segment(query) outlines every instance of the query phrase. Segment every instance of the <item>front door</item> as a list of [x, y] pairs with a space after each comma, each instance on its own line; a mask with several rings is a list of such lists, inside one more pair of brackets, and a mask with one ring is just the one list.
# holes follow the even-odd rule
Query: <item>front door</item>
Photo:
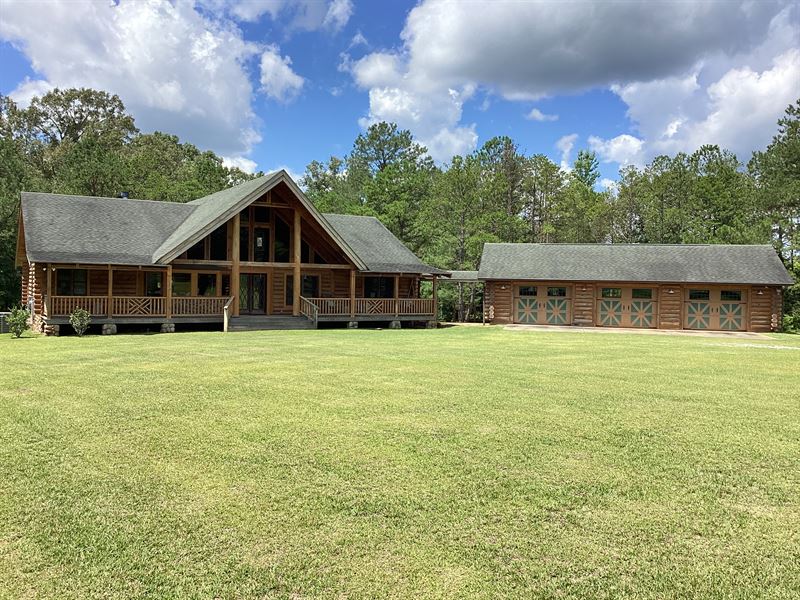
[[266, 274], [240, 274], [239, 307], [240, 314], [265, 314], [266, 304]]
[[656, 328], [657, 316], [656, 288], [642, 287], [627, 287], [608, 285], [599, 288], [597, 298], [597, 326], [609, 327]]
[[526, 324], [566, 325], [571, 324], [571, 286], [517, 285], [515, 289], [514, 297], [515, 311], [515, 322]]

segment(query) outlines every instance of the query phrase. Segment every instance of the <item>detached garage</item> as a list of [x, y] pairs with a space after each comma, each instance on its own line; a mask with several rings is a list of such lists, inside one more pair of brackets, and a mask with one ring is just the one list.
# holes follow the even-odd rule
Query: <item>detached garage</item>
[[477, 279], [485, 282], [485, 319], [491, 323], [510, 323], [612, 327], [744, 331], [774, 331], [779, 328], [782, 314], [782, 288], [794, 283], [774, 249], [766, 245], [651, 245], [624, 244], [485, 244]]

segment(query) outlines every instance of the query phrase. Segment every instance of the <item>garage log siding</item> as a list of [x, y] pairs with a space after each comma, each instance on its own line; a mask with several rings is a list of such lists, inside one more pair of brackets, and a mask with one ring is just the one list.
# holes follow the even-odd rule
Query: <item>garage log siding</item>
[[565, 324], [582, 326], [736, 331], [774, 331], [780, 328], [782, 317], [782, 289], [794, 282], [774, 249], [770, 245], [656, 244], [556, 244], [488, 243], [484, 247], [477, 278], [485, 283], [485, 319], [491, 323]]
[[[779, 328], [782, 311], [782, 289], [774, 286], [746, 286], [738, 285], [718, 286], [699, 284], [657, 284], [622, 282], [570, 282], [490, 281], [485, 283], [485, 320], [495, 324], [526, 324], [675, 329], [770, 332]], [[547, 288], [568, 287], [568, 321], [563, 323], [557, 319], [548, 321], [546, 309]], [[708, 300], [689, 298], [690, 290], [709, 291]], [[633, 298], [633, 290], [652, 290], [651, 298]], [[607, 290], [620, 290], [621, 294], [618, 298]], [[528, 294], [529, 288], [536, 288], [536, 296]], [[735, 300], [734, 292], [740, 292], [740, 300]], [[728, 292], [727, 299], [722, 292]], [[646, 306], [652, 307], [651, 313]]]

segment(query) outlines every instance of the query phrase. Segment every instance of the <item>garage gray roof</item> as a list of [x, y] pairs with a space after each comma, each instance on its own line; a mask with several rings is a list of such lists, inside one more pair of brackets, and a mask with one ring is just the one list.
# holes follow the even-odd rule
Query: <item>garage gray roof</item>
[[447, 271], [426, 265], [396, 237], [376, 217], [332, 214], [328, 213], [322, 216], [326, 220], [366, 265], [366, 270], [385, 273], [434, 274], [446, 275]]
[[768, 245], [654, 245], [632, 244], [527, 244], [489, 243], [484, 246], [479, 272], [479, 279], [593, 281], [699, 283], [782, 285], [791, 285], [793, 281], [773, 248]]

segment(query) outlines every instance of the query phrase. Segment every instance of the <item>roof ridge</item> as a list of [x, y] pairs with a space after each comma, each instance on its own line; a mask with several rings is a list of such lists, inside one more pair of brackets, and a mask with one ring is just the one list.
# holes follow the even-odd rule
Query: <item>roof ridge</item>
[[49, 192], [25, 191], [21, 191], [20, 195], [37, 195], [56, 196], [62, 198], [67, 198], [77, 200], [106, 200], [117, 201], [121, 200], [144, 203], [151, 203], [164, 205], [187, 206], [191, 204], [191, 201], [183, 202], [164, 200], [155, 200], [135, 198], [98, 196], [91, 196], [75, 194], [65, 194]]
[[591, 242], [486, 242], [485, 245], [524, 246], [580, 246], [603, 247], [710, 247], [766, 247], [773, 248], [771, 244], [757, 244], [703, 243], [639, 243], [621, 242], [617, 243]]

